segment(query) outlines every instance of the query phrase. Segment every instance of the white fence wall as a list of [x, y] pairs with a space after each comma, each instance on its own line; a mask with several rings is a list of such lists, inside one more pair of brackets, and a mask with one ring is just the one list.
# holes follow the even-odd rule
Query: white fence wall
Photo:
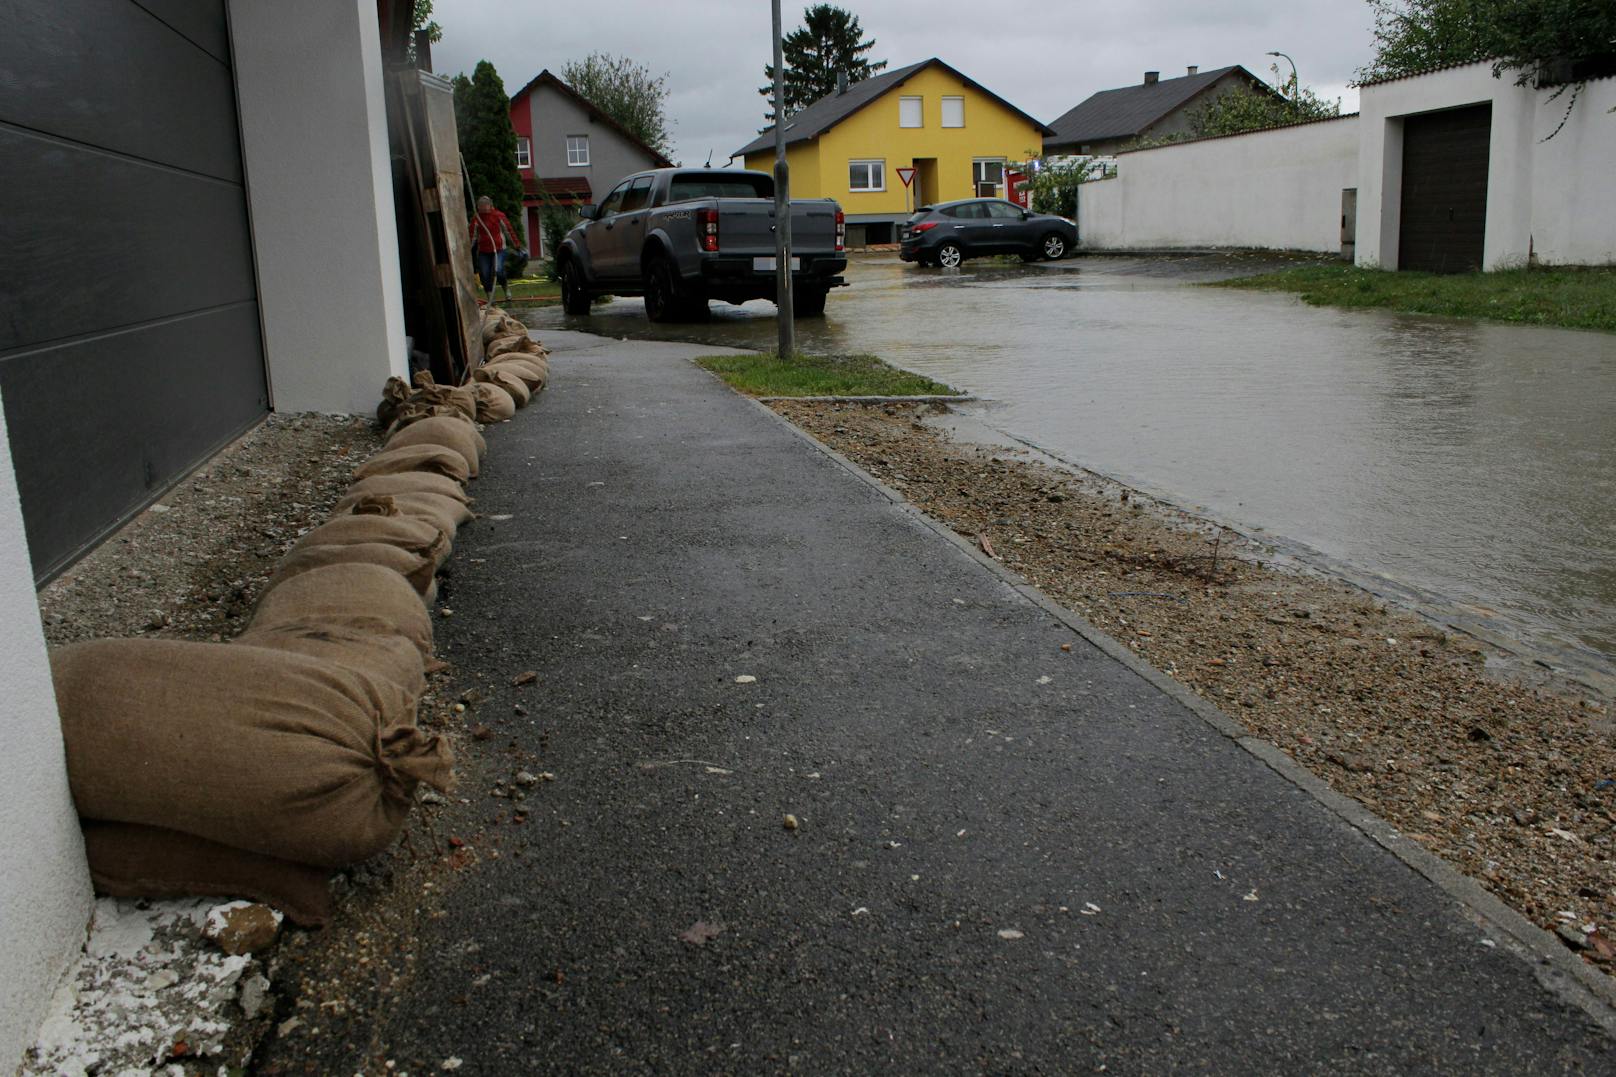
[[1554, 90], [1515, 85], [1512, 71], [1495, 79], [1490, 63], [1484, 62], [1364, 87], [1361, 93], [1358, 264], [1395, 268], [1398, 263], [1403, 121], [1406, 116], [1484, 103], [1493, 105], [1483, 263], [1488, 270], [1521, 266], [1533, 255], [1543, 264], [1616, 264], [1616, 120], [1607, 113], [1616, 105], [1616, 77], [1588, 83], [1563, 129], [1545, 142], [1564, 117], [1571, 90], [1552, 101]]
[[1117, 177], [1083, 185], [1079, 192], [1079, 239], [1085, 249], [1244, 247], [1337, 252], [1341, 247], [1342, 189], [1357, 187], [1359, 139], [1356, 116], [1160, 147], [1119, 155]]
[[[1616, 264], [1616, 115], [1616, 77], [1587, 83], [1564, 128], [1550, 140], [1533, 144], [1531, 234], [1535, 256], [1543, 264]], [[1537, 91], [1534, 137], [1541, 139], [1562, 120], [1568, 95], [1551, 102], [1547, 91]]]

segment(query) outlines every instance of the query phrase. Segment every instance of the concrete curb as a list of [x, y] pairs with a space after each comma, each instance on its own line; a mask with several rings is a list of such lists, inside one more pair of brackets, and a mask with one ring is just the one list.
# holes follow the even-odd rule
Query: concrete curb
[[768, 416], [874, 490], [1089, 643], [1179, 703], [1337, 817], [1381, 847], [1455, 901], [1492, 940], [1532, 966], [1535, 976], [1549, 991], [1582, 1010], [1609, 1035], [1616, 1037], [1616, 983], [1571, 954], [1554, 938], [1447, 863], [1403, 836], [1393, 825], [1337, 791], [1271, 743], [1252, 735], [1246, 728], [1177, 681], [1152, 666], [1075, 613], [1040, 592], [1007, 567], [980, 551], [973, 543], [908, 502], [905, 497], [758, 400], [747, 398]]

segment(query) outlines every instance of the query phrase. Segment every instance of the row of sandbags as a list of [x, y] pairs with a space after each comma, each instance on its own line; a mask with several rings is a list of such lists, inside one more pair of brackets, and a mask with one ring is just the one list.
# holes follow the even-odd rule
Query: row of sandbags
[[415, 711], [435, 662], [429, 606], [459, 526], [473, 517], [465, 483], [478, 474], [486, 444], [474, 420], [500, 421], [544, 387], [549, 371], [543, 351], [504, 349], [470, 386], [445, 387], [421, 377], [413, 390], [394, 378], [379, 413], [388, 427], [385, 448], [361, 465], [330, 519], [301, 537], [278, 564], [245, 631], [229, 645], [148, 639], [102, 640], [55, 649], [52, 666], [74, 800], [82, 820], [92, 876], [101, 892], [130, 897], [214, 894], [265, 900], [302, 924], [321, 924], [330, 916], [329, 874], [382, 852], [401, 832], [420, 782], [445, 790], [452, 784], [452, 754], [443, 738], [417, 728]]

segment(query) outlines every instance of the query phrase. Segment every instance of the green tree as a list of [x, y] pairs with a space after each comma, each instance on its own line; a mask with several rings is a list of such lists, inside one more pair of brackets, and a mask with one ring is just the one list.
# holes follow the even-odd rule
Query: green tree
[[1340, 115], [1340, 101], [1323, 101], [1310, 89], [1299, 87], [1294, 72], [1281, 86], [1278, 94], [1245, 86], [1223, 94], [1192, 110], [1188, 117], [1191, 138], [1231, 134], [1294, 123], [1334, 117]]
[[[442, 39], [442, 27], [431, 19], [432, 7], [432, 0], [413, 0], [412, 31], [426, 31], [428, 43], [436, 43]], [[416, 44], [415, 35], [413, 32], [406, 48], [407, 59], [413, 64], [416, 57]]]
[[1040, 157], [1026, 165], [1033, 177], [1029, 185], [1029, 206], [1034, 212], [1055, 214], [1076, 220], [1079, 188], [1082, 184], [1104, 178], [1106, 174], [1104, 163], [1094, 160], [1051, 160], [1046, 157]]
[[[790, 32], [783, 40], [784, 80], [784, 104], [787, 118], [836, 90], [838, 75], [845, 74], [850, 84], [864, 80], [888, 66], [886, 60], [872, 61], [866, 55], [875, 47], [874, 39], [863, 40], [863, 32], [857, 17], [847, 10], [823, 3], [806, 7], [803, 26]], [[774, 65], [765, 64], [766, 84], [758, 91], [770, 104], [766, 111], [767, 123], [774, 121], [773, 96]]]
[[666, 157], [672, 151], [670, 125], [666, 115], [667, 75], [654, 76], [650, 69], [627, 58], [595, 53], [580, 61], [569, 62], [562, 67], [562, 78], [569, 86], [658, 153]]
[[453, 78], [454, 101], [459, 144], [472, 194], [476, 197], [489, 196], [497, 208], [506, 213], [518, 237], [523, 234], [523, 187], [516, 161], [516, 136], [509, 119], [509, 101], [500, 78], [492, 64], [485, 60], [478, 63], [469, 79], [462, 73]]

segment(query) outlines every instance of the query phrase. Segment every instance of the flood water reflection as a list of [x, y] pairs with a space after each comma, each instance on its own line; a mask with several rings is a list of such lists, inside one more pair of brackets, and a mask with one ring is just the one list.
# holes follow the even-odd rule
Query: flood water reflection
[[[811, 351], [868, 352], [990, 399], [980, 414], [991, 425], [1070, 461], [1269, 537], [1305, 546], [1355, 571], [1397, 583], [1546, 650], [1616, 673], [1616, 335], [1307, 307], [1290, 296], [1190, 287], [1194, 281], [1230, 272], [1223, 260], [1082, 258], [1051, 267], [969, 263], [962, 271], [917, 270], [889, 255], [858, 258], [848, 272], [853, 287], [833, 293], [825, 319], [800, 323], [799, 347]], [[753, 348], [774, 346], [773, 305], [715, 306], [711, 322], [652, 328], [639, 300], [616, 300], [586, 318], [568, 318], [555, 307], [533, 312], [529, 324]]]

